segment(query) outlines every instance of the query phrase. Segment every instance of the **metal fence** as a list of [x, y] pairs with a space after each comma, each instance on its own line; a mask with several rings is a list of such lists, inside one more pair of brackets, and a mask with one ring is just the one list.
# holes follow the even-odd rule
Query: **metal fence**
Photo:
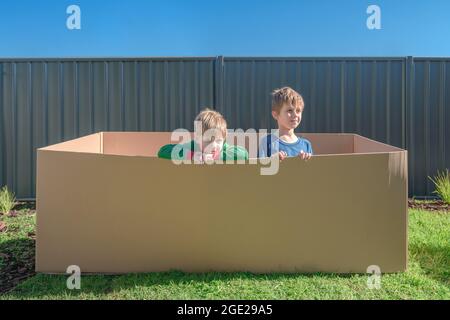
[[450, 58], [409, 58], [407, 62], [407, 72], [408, 87], [406, 91], [407, 95], [407, 113], [405, 121], [407, 125], [406, 129], [407, 143], [406, 147], [409, 154], [409, 186], [411, 195], [431, 195], [434, 189], [433, 183], [426, 177], [433, 175], [439, 170], [450, 167], [450, 71]]
[[306, 104], [300, 131], [307, 132], [343, 132], [356, 133], [409, 150], [409, 196], [432, 196], [433, 186], [427, 177], [433, 175], [439, 170], [450, 167], [450, 146], [446, 146], [450, 131], [450, 79], [446, 72], [450, 59], [401, 57], [391, 58], [246, 58], [209, 57], [203, 58], [23, 59], [0, 59], [0, 185], [8, 185], [21, 198], [35, 197], [36, 148], [100, 131], [170, 131], [181, 127], [193, 130], [193, 118], [202, 107], [213, 107], [224, 114], [230, 128], [273, 128], [275, 124], [270, 115], [270, 91], [281, 86], [291, 86], [302, 94]]

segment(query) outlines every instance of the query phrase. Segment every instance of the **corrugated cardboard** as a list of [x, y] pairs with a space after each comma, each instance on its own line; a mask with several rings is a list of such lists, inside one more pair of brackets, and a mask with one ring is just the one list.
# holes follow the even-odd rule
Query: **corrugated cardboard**
[[308, 272], [365, 273], [369, 266], [378, 265], [383, 273], [403, 271], [407, 268], [407, 151], [353, 134], [303, 134], [313, 145], [315, 155], [307, 162], [294, 157], [283, 160], [276, 175], [260, 175], [261, 164], [174, 165], [171, 161], [157, 158], [157, 150], [170, 141], [170, 132], [104, 132], [40, 149], [37, 156], [37, 229], [36, 272], [64, 273], [69, 265], [78, 265], [84, 273], [116, 273], [179, 270], [190, 272], [223, 271], [278, 272]]

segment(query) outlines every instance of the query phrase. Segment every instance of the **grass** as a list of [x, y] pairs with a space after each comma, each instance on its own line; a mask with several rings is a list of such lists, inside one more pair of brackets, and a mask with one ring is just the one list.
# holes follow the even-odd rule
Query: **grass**
[[4, 213], [6, 214], [10, 212], [14, 207], [16, 202], [15, 196], [13, 193], [8, 190], [7, 186], [5, 186], [0, 189], [0, 213]]
[[[6, 285], [10, 286], [16, 285], [14, 279], [23, 278], [33, 272], [34, 268], [34, 259], [35, 251], [33, 238], [35, 227], [35, 215], [26, 210], [21, 212], [16, 216], [0, 216], [0, 225], [2, 221], [6, 226], [6, 231], [0, 232], [0, 289]], [[0, 297], [1, 300], [1, 292]]]
[[447, 168], [446, 171], [438, 172], [434, 179], [430, 177], [429, 178], [434, 184], [436, 189], [434, 193], [438, 194], [445, 203], [450, 204], [450, 178], [449, 171]]
[[[189, 274], [175, 271], [162, 273], [132, 274], [112, 276], [101, 275], [81, 276], [81, 290], [70, 290], [66, 288], [66, 276], [37, 274], [22, 282], [13, 290], [6, 294], [0, 295], [0, 299], [445, 299], [450, 300], [450, 214], [442, 212], [438, 213], [416, 210], [409, 210], [409, 267], [407, 272], [383, 275], [381, 281], [381, 289], [368, 289], [367, 284], [367, 275], [303, 274], [273, 274], [257, 275], [249, 273], [217, 273]], [[27, 261], [34, 250], [33, 243], [28, 234], [34, 230], [35, 215], [24, 213], [14, 217], [0, 216], [8, 226], [7, 233], [0, 233], [0, 253], [7, 249], [10, 254], [14, 255], [18, 265], [23, 261]], [[0, 275], [4, 270], [5, 264], [0, 256]]]

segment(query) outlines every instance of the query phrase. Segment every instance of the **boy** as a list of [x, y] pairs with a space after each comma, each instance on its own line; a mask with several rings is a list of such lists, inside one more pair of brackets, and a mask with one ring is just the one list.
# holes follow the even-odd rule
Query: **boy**
[[269, 157], [278, 153], [279, 160], [283, 160], [287, 157], [293, 157], [297, 156], [304, 160], [309, 160], [313, 152], [311, 144], [307, 139], [297, 137], [293, 130], [300, 125], [304, 105], [303, 98], [294, 90], [288, 87], [284, 87], [273, 91], [272, 96], [272, 116], [277, 121], [279, 132], [278, 136], [270, 134], [263, 138], [260, 145], [259, 152], [259, 157]]
[[248, 153], [246, 149], [239, 146], [230, 146], [225, 142], [227, 134], [227, 124], [225, 119], [219, 112], [206, 108], [196, 116], [195, 121], [199, 121], [201, 125], [202, 134], [195, 132], [194, 140], [182, 145], [170, 144], [161, 147], [158, 153], [158, 158], [182, 160], [193, 160], [200, 163], [213, 160], [248, 160]]

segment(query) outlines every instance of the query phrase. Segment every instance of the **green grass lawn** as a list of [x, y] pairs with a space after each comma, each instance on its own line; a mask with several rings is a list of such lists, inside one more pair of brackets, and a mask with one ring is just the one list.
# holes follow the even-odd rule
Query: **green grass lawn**
[[[81, 290], [70, 290], [66, 288], [66, 276], [40, 274], [29, 277], [8, 293], [0, 295], [0, 299], [446, 299], [450, 299], [450, 213], [409, 210], [409, 264], [407, 272], [382, 276], [380, 289], [368, 289], [367, 284], [367, 275], [305, 274], [276, 274], [258, 275], [247, 273], [219, 273], [189, 274], [177, 272], [119, 275], [115, 276], [81, 276]], [[0, 221], [4, 221], [8, 227], [7, 231], [0, 233], [0, 253], [6, 253], [10, 262], [14, 259], [14, 268], [29, 268], [34, 254], [34, 242], [32, 238], [35, 222], [35, 214], [20, 213], [17, 217], [0, 216]], [[7, 281], [8, 264], [4, 256], [0, 255], [0, 281]]]

